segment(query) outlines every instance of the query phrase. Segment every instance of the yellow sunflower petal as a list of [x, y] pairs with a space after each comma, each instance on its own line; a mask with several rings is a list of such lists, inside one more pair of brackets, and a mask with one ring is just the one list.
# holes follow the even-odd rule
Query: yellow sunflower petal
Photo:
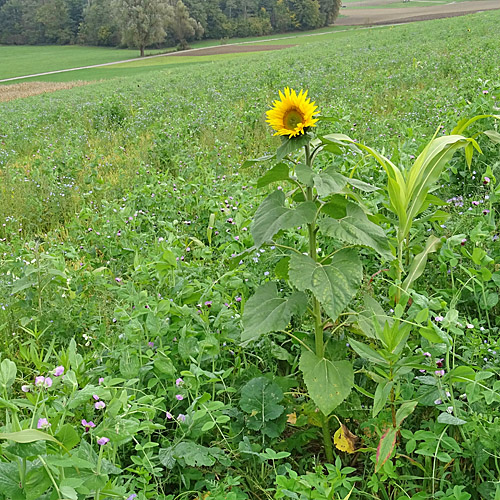
[[300, 90], [298, 95], [294, 89], [285, 86], [284, 92], [279, 91], [280, 100], [275, 100], [271, 109], [267, 111], [267, 123], [276, 131], [275, 135], [294, 137], [304, 133], [308, 127], [314, 127], [318, 120], [312, 117], [317, 114], [315, 102], [310, 103], [310, 98], [307, 98], [308, 91]]

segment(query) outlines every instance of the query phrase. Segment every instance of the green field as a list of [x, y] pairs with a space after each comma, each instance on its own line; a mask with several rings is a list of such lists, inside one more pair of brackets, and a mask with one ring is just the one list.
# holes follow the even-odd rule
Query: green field
[[[91, 80], [89, 85], [0, 103], [0, 500], [498, 500], [500, 496], [500, 258], [498, 214], [500, 198], [500, 82], [498, 70], [500, 10], [463, 17], [298, 38], [285, 50], [200, 57], [165, 57], [48, 76], [43, 81]], [[323, 117], [300, 137], [281, 141], [266, 122], [266, 113], [284, 88], [306, 89]], [[1, 47], [6, 61], [16, 52], [41, 56], [1, 71], [17, 74], [108, 60], [127, 52], [73, 47], [46, 49], [42, 47]], [[311, 106], [299, 101], [286, 104], [282, 127], [299, 127]]]

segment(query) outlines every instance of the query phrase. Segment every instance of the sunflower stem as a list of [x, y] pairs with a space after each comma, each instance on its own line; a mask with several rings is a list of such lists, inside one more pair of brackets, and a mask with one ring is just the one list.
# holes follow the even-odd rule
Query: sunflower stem
[[[312, 293], [312, 313], [314, 320], [315, 353], [317, 357], [322, 359], [324, 356], [324, 339], [321, 306], [316, 297]], [[328, 420], [327, 415], [321, 413], [322, 431], [326, 458], [328, 462], [333, 463], [334, 458], [333, 453], [333, 449]], [[308, 226], [309, 252], [309, 257], [316, 262], [318, 261], [317, 253], [316, 232], [317, 227], [315, 218]], [[312, 159], [309, 144], [305, 144], [305, 155], [306, 165], [312, 169]], [[306, 187], [306, 201], [314, 201], [313, 187]]]

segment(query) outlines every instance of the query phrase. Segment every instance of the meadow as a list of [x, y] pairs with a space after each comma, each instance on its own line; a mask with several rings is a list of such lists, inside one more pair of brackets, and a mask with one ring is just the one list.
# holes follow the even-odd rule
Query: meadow
[[[76, 74], [51, 75], [97, 81], [87, 85], [0, 104], [0, 432], [0, 500], [103, 500], [388, 499], [499, 500], [500, 494], [499, 238], [497, 217], [500, 175], [499, 111], [500, 90], [498, 29], [500, 10], [462, 17], [304, 38], [293, 47], [268, 52], [145, 60]], [[287, 87], [307, 90], [323, 117], [303, 138], [284, 140], [273, 136], [265, 115], [280, 91]], [[415, 198], [395, 187], [408, 185], [433, 137], [446, 148], [427, 165], [429, 175]], [[311, 265], [331, 278], [306, 281]]]

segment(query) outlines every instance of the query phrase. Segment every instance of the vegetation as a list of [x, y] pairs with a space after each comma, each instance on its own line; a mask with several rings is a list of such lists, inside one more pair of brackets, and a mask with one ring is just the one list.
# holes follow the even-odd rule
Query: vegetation
[[[0, 500], [165, 499], [388, 499], [495, 500], [500, 496], [499, 262], [498, 203], [500, 193], [499, 118], [500, 83], [496, 66], [500, 53], [496, 37], [499, 11], [458, 18], [342, 34], [342, 45], [318, 40], [286, 50], [263, 53], [123, 78], [1, 104], [0, 143], [0, 342]], [[265, 115], [284, 87], [308, 90], [323, 117], [296, 138], [274, 138]], [[294, 118], [287, 126], [300, 127]]]
[[20, 45], [25, 44], [57, 44], [80, 43], [91, 45], [116, 46], [122, 42], [125, 46], [138, 48], [143, 56], [145, 47], [164, 45], [178, 45], [184, 49], [188, 42], [203, 37], [221, 39], [235, 36], [242, 37], [266, 35], [275, 32], [313, 29], [331, 24], [338, 15], [341, 0], [185, 0], [118, 0], [111, 2], [104, 0], [48, 0], [39, 5], [31, 0], [0, 0], [0, 43]]

